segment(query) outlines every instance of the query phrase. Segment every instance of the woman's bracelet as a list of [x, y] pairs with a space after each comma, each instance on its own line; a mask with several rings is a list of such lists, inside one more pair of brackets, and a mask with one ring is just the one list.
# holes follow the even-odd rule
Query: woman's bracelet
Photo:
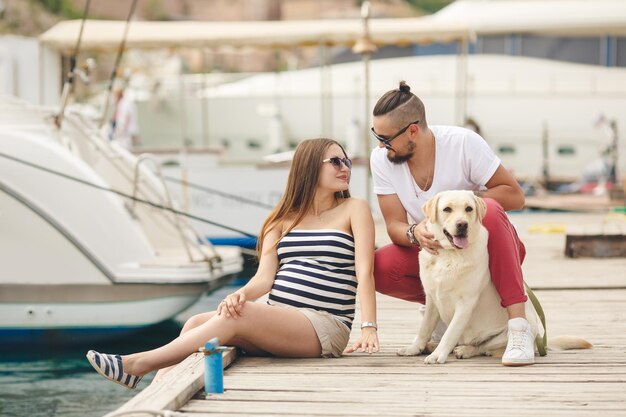
[[408, 229], [407, 227], [406, 235], [411, 244], [415, 245], [419, 245], [419, 241], [415, 238], [414, 234], [414, 230], [417, 225], [416, 223], [409, 225]]
[[361, 325], [361, 329], [368, 328], [368, 327], [372, 327], [377, 330], [378, 327], [376, 322], [363, 322]]

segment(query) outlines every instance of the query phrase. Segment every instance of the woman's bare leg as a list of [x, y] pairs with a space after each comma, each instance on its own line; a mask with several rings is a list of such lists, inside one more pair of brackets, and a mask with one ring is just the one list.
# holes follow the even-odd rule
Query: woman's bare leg
[[[216, 314], [216, 310], [211, 312], [201, 313], [190, 317], [185, 323], [180, 333], [181, 335], [192, 329], [197, 327], [205, 323]], [[236, 338], [232, 340], [233, 345], [244, 349], [248, 354], [262, 356], [268, 355], [268, 353], [262, 350], [242, 339]], [[156, 382], [177, 365], [172, 365], [158, 370], [152, 381], [152, 384]]]
[[307, 317], [297, 309], [272, 306], [266, 304], [246, 302], [242, 310], [241, 316], [237, 318], [228, 318], [224, 315], [214, 315], [203, 323], [186, 331], [168, 344], [156, 349], [122, 357], [125, 372], [133, 375], [142, 376], [152, 371], [177, 364], [206, 343], [210, 338], [217, 337], [223, 345], [237, 346], [232, 342], [242, 341], [270, 354], [286, 357], [317, 357], [321, 355], [321, 347], [316, 332]]
[[[216, 314], [216, 311], [212, 311], [210, 312], [197, 314], [189, 318], [185, 323], [181, 330], [180, 335], [181, 335], [192, 329], [197, 327], [203, 324]], [[152, 383], [157, 382], [161, 377], [176, 365], [173, 365], [168, 367], [164, 368], [158, 370], [155, 376], [152, 381]]]

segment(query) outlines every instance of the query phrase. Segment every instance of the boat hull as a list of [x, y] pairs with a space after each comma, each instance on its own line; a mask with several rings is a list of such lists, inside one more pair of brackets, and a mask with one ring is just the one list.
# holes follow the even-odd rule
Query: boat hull
[[193, 305], [203, 293], [221, 285], [233, 277], [225, 276], [217, 282], [192, 284], [167, 284], [161, 285], [143, 284], [81, 285], [0, 285], [0, 341], [3, 346], [20, 344], [41, 343], [48, 345], [59, 345], [85, 343], [121, 337], [152, 325], [168, 320]]

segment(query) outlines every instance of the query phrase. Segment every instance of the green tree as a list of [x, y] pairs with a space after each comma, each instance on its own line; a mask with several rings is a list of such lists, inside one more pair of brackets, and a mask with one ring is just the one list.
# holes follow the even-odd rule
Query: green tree
[[414, 7], [428, 13], [434, 13], [439, 10], [453, 2], [455, 0], [404, 0], [408, 3]]
[[72, 4], [69, 0], [30, 0], [35, 1], [41, 4], [49, 11], [55, 14], [60, 15], [66, 18], [73, 19], [82, 18], [83, 10], [77, 10]]

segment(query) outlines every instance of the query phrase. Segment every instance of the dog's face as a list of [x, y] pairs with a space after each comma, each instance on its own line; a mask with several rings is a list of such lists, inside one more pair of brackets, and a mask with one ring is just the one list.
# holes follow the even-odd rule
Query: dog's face
[[424, 204], [423, 211], [430, 223], [429, 230], [445, 249], [465, 249], [471, 242], [473, 237], [478, 231], [486, 211], [486, 205], [482, 199], [476, 196], [470, 191], [445, 191], [439, 193]]

